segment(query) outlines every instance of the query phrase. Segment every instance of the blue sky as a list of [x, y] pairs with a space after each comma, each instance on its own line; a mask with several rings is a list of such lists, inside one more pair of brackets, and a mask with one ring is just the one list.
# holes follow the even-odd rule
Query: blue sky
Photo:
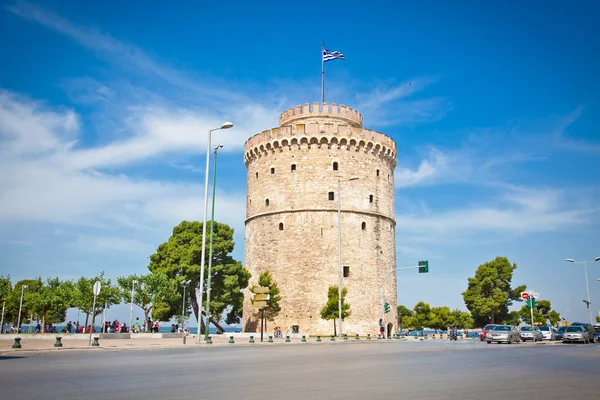
[[[404, 271], [398, 277], [399, 303], [412, 306], [420, 300], [464, 309], [461, 293], [478, 265], [502, 254], [519, 265], [513, 282], [534, 288], [569, 320], [586, 320], [583, 266], [564, 263], [565, 258], [592, 260], [600, 254], [600, 95], [600, 50], [598, 22], [600, 7], [595, 0], [568, 2], [533, 2], [507, 1], [491, 5], [476, 1], [379, 2], [377, 6], [365, 6], [363, 2], [248, 3], [234, 2], [206, 4], [147, 2], [6, 1], [0, 9], [0, 250], [0, 272], [17, 280], [34, 276], [73, 278], [105, 272], [110, 277], [146, 272], [147, 256], [169, 237], [172, 227], [182, 220], [201, 219], [206, 130], [231, 119], [234, 129], [216, 133], [214, 140], [225, 144], [219, 160], [217, 219], [236, 228], [236, 258], [243, 260], [246, 170], [243, 164], [243, 142], [254, 134], [276, 126], [279, 113], [295, 105], [320, 99], [320, 45], [345, 53], [346, 60], [327, 63], [327, 101], [346, 104], [363, 112], [365, 126], [393, 137], [399, 146], [396, 181], [397, 261], [400, 268], [428, 258], [431, 272], [426, 276]], [[588, 266], [594, 314], [600, 309], [600, 262]], [[126, 318], [127, 306], [112, 309], [114, 317]]]

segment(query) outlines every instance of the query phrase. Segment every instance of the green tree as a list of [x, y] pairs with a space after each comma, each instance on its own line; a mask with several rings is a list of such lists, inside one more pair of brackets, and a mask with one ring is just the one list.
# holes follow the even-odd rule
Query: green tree
[[516, 263], [511, 264], [506, 257], [498, 257], [479, 266], [473, 278], [468, 278], [468, 287], [466, 291], [462, 293], [466, 305], [471, 314], [478, 325], [483, 325], [487, 323], [501, 323], [507, 318], [509, 313], [508, 308], [512, 305], [514, 301], [521, 301], [520, 297], [520, 293], [526, 289], [525, 284], [514, 289], [511, 288], [513, 273], [517, 267]]
[[46, 282], [38, 286], [37, 290], [28, 292], [27, 303], [29, 310], [42, 319], [41, 325], [42, 327], [41, 333], [45, 333], [45, 324], [54, 324], [63, 322], [66, 318], [66, 311], [74, 304], [75, 292], [73, 283], [68, 281], [62, 281], [57, 277], [54, 278], [48, 278]]
[[600, 315], [596, 315], [595, 319], [597, 323], [600, 323]]
[[73, 299], [73, 306], [80, 309], [86, 316], [84, 328], [88, 327], [89, 317], [92, 312], [93, 302], [93, 287], [96, 281], [101, 282], [101, 290], [96, 300], [96, 308], [93, 316], [99, 315], [108, 307], [121, 303], [122, 294], [120, 290], [117, 286], [113, 286], [111, 280], [104, 278], [104, 271], [96, 277], [90, 278], [82, 277], [73, 283], [74, 292]]
[[[261, 273], [257, 282], [258, 286], [265, 287], [269, 288], [269, 293], [270, 298], [267, 302], [267, 307], [264, 308], [264, 314], [265, 320], [274, 321], [275, 317], [280, 313], [281, 309], [279, 302], [281, 301], [280, 291], [277, 284], [273, 279], [269, 271], [268, 270]], [[249, 289], [253, 293], [253, 287]], [[256, 313], [259, 315], [260, 311]]]
[[134, 292], [133, 300], [133, 304], [141, 308], [144, 312], [144, 325], [149, 332], [149, 328], [147, 324], [148, 318], [150, 311], [157, 320], [169, 320], [171, 317], [169, 304], [172, 302], [177, 302], [181, 300], [181, 295], [178, 291], [177, 281], [173, 279], [169, 279], [166, 274], [156, 272], [140, 276], [136, 275], [132, 275], [125, 277], [120, 277], [116, 279], [121, 290], [122, 301], [125, 303], [131, 303], [131, 291], [133, 284], [133, 280], [137, 281]]
[[[227, 309], [226, 324], [239, 323], [243, 306], [243, 291], [248, 285], [250, 274], [247, 270], [243, 268], [241, 263], [231, 257], [234, 247], [233, 235], [235, 230], [225, 224], [214, 222], [211, 288], [211, 314], [218, 321]], [[197, 298], [192, 288], [199, 287], [199, 282], [202, 239], [202, 223], [185, 221], [174, 227], [172, 235], [166, 242], [159, 245], [156, 252], [150, 258], [149, 270], [154, 273], [164, 273], [168, 278], [176, 280], [177, 284], [185, 280], [191, 280], [190, 289], [186, 294], [186, 304], [190, 304], [197, 318], [198, 310]], [[181, 314], [181, 301], [168, 301], [161, 304], [165, 307], [162, 315], [170, 317]], [[202, 289], [205, 293], [209, 268], [205, 268], [204, 285]], [[208, 251], [206, 251], [205, 265], [208, 266]]]
[[[334, 336], [337, 336], [336, 320], [339, 318], [339, 306], [338, 301], [339, 297], [338, 290], [338, 286], [330, 286], [328, 289], [328, 299], [326, 303], [321, 311], [321, 318], [334, 321]], [[342, 288], [342, 321], [351, 315], [350, 306], [348, 303], [346, 303], [347, 288]]]
[[448, 307], [442, 306], [444, 307], [435, 307], [431, 309], [431, 314], [432, 314], [430, 323], [430, 327], [434, 329], [440, 330], [449, 328], [455, 323], [455, 319]]
[[[539, 324], [545, 324], [549, 321], [554, 326], [556, 326], [560, 320], [560, 314], [556, 311], [552, 309], [550, 300], [539, 300], [533, 310], [534, 323]], [[518, 311], [521, 321], [527, 324], [531, 324], [531, 311], [529, 307], [524, 306]]]
[[8, 304], [10, 304], [11, 313], [14, 319], [14, 324], [17, 324], [19, 319], [19, 307], [21, 299], [21, 295], [23, 286], [27, 286], [23, 293], [23, 300], [20, 320], [22, 325], [27, 319], [32, 320], [36, 311], [32, 311], [34, 305], [31, 300], [41, 288], [42, 284], [43, 284], [41, 278], [37, 279], [31, 279], [19, 281], [15, 286], [15, 288], [10, 295]]
[[401, 330], [403, 325], [404, 326], [406, 327], [410, 326], [406, 323], [410, 322], [410, 318], [413, 314], [412, 310], [403, 305], [398, 305], [397, 307], [398, 321], [400, 329]]
[[471, 315], [468, 311], [462, 311], [458, 309], [455, 309], [451, 312], [453, 324], [456, 324], [457, 328], [462, 329], [469, 329], [473, 327], [474, 321]]
[[430, 305], [420, 300], [415, 306], [413, 310], [414, 312], [413, 316], [411, 320], [413, 327], [417, 330], [423, 331], [424, 327], [431, 327], [433, 320], [434, 316], [431, 309]]
[[7, 312], [6, 304], [9, 300], [10, 295], [12, 291], [12, 284], [11, 280], [10, 275], [6, 276], [0, 274], [0, 303], [2, 303], [2, 312], [4, 313], [2, 316], [2, 321], [0, 324], [0, 334], [4, 332], [4, 327], [5, 321], [9, 320]]
[[521, 318], [520, 311], [510, 311], [507, 317], [504, 322], [505, 324], [510, 325], [517, 326], [521, 323]]

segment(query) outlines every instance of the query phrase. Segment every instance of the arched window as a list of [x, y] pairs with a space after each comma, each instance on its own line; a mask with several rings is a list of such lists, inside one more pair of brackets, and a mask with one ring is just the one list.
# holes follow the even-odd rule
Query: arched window
[[296, 164], [291, 164], [291, 171], [296, 171]]
[[271, 175], [275, 174], [275, 168], [273, 167], [270, 169]]
[[366, 228], [366, 222], [362, 222], [361, 227], [362, 230], [365, 230]]
[[338, 162], [333, 162], [333, 170], [336, 171], [338, 170]]
[[369, 195], [369, 199], [370, 203], [373, 203], [373, 195]]
[[279, 230], [282, 231], [284, 230], [284, 225], [281, 221], [279, 224]]
[[269, 199], [266, 199], [265, 204], [267, 206], [269, 206], [270, 202], [269, 203]]

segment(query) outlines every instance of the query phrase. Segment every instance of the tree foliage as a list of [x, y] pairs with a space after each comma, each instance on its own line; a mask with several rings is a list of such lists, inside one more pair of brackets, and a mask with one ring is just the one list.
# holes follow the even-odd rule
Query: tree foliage
[[69, 281], [62, 281], [57, 277], [53, 278], [48, 278], [45, 284], [39, 278], [39, 284], [35, 286], [35, 290], [29, 290], [26, 302], [28, 309], [42, 319], [42, 333], [44, 333], [46, 324], [53, 324], [63, 322], [66, 318], [66, 312], [74, 303], [76, 293], [73, 283]]
[[[533, 310], [533, 315], [534, 323], [544, 325], [548, 322], [550, 322], [552, 326], [556, 326], [560, 320], [560, 314], [556, 311], [552, 309], [550, 300], [539, 300]], [[531, 324], [531, 311], [529, 307], [523, 306], [518, 312], [519, 317], [522, 322], [527, 324]]]
[[511, 264], [506, 257], [498, 257], [479, 266], [474, 277], [468, 279], [468, 287], [466, 291], [462, 293], [467, 308], [478, 325], [483, 325], [487, 323], [500, 323], [505, 321], [509, 315], [509, 307], [516, 301], [521, 301], [519, 294], [527, 288], [524, 284], [515, 288], [511, 288], [513, 273], [517, 267], [516, 263]]
[[[334, 321], [334, 335], [337, 335], [336, 321], [339, 317], [339, 301], [338, 286], [330, 286], [328, 289], [328, 299], [321, 311], [321, 318]], [[346, 303], [347, 288], [342, 288], [342, 299], [341, 303], [342, 307], [342, 321], [351, 315], [350, 306], [348, 303]]]
[[93, 287], [96, 281], [101, 282], [101, 290], [96, 300], [96, 307], [94, 311], [94, 316], [100, 315], [104, 309], [121, 302], [122, 295], [120, 290], [117, 286], [113, 286], [111, 280], [104, 278], [104, 271], [97, 276], [92, 278], [81, 277], [73, 283], [74, 287], [74, 293], [73, 306], [79, 308], [82, 312], [86, 314], [85, 328], [88, 326], [89, 318], [92, 312], [94, 295], [93, 292]]
[[[139, 276], [137, 275], [132, 275], [125, 277], [119, 277], [117, 280], [120, 290], [120, 294], [124, 303], [130, 303], [132, 287], [134, 287], [133, 304], [141, 308], [144, 312], [144, 323], [148, 332], [147, 321], [151, 311], [154, 318], [158, 320], [167, 320], [171, 319], [169, 303], [181, 301], [181, 296], [178, 292], [177, 282], [173, 279], [169, 279], [165, 273], [157, 272]], [[135, 288], [133, 284], [134, 279], [136, 281]]]
[[[242, 314], [243, 300], [243, 289], [247, 287], [250, 276], [249, 272], [243, 268], [241, 263], [232, 258], [231, 254], [234, 248], [233, 234], [234, 230], [226, 224], [214, 222], [210, 310], [217, 321], [227, 309], [226, 324], [239, 323]], [[202, 223], [185, 221], [174, 227], [172, 235], [166, 242], [159, 245], [156, 252], [150, 258], [149, 270], [153, 273], [163, 273], [170, 279], [175, 281], [178, 286], [181, 281], [191, 280], [190, 289], [186, 294], [186, 303], [191, 305], [195, 315], [198, 317], [198, 307], [197, 298], [192, 288], [199, 288], [199, 282], [202, 241]], [[163, 317], [170, 317], [181, 314], [182, 302], [169, 300], [159, 303], [163, 308], [161, 312]], [[201, 290], [206, 291], [208, 268], [205, 267], [204, 286]], [[208, 251], [206, 251], [205, 266], [208, 265]], [[208, 249], [208, 236], [206, 248]]]
[[[269, 271], [262, 272], [259, 276], [257, 284], [262, 287], [269, 287], [269, 293], [270, 298], [267, 302], [267, 307], [264, 308], [264, 318], [272, 322], [279, 313], [281, 309], [279, 302], [281, 301], [280, 291], [277, 284], [273, 279]], [[254, 293], [251, 287], [250, 291]]]

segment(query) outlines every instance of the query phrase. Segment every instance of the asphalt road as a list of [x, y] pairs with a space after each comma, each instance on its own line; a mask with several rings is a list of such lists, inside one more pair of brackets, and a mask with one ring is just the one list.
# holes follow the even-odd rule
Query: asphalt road
[[197, 348], [133, 350], [64, 351], [40, 353], [21, 352], [0, 356], [0, 398], [5, 399], [220, 399], [409, 399], [545, 399], [600, 399], [600, 345], [490, 345], [476, 341], [387, 343], [374, 341], [369, 343], [336, 343]]

